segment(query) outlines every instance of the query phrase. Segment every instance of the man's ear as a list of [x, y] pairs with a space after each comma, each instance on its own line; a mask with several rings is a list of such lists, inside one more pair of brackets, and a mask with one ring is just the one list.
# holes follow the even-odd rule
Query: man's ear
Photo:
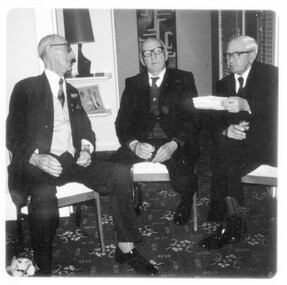
[[145, 63], [141, 54], [140, 55], [140, 60], [141, 64], [145, 67]]
[[251, 51], [253, 52], [249, 53], [249, 60], [251, 64], [254, 62], [257, 56], [256, 52], [255, 51]]
[[165, 47], [164, 51], [165, 59], [166, 62], [168, 59], [168, 52]]

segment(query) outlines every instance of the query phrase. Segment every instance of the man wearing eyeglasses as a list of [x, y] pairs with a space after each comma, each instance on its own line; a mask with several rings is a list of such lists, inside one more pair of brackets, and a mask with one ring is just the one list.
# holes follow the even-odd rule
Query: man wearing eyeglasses
[[259, 46], [253, 38], [246, 36], [238, 36], [229, 41], [225, 57], [231, 74], [218, 82], [216, 88], [217, 95], [226, 97], [222, 104], [225, 111], [217, 111], [216, 118], [212, 117], [212, 124], [215, 135], [215, 152], [213, 161], [212, 182], [210, 210], [208, 217], [208, 221], [223, 221], [215, 233], [199, 242], [200, 246], [207, 249], [215, 249], [220, 248], [228, 244], [240, 241], [247, 230], [246, 223], [239, 207], [243, 202], [243, 194], [241, 182], [242, 177], [263, 164], [277, 166], [277, 137], [278, 79], [278, 68], [271, 65], [255, 62]]
[[31, 197], [29, 210], [29, 226], [31, 234], [31, 244], [34, 254], [35, 261], [40, 270], [36, 275], [47, 276], [51, 274], [52, 266], [52, 242], [55, 235], [59, 219], [58, 204], [55, 187], [71, 182], [79, 182], [100, 193], [105, 189], [110, 192], [113, 215], [113, 220], [117, 234], [118, 244], [115, 253], [115, 261], [122, 263], [128, 263], [138, 274], [151, 276], [157, 274], [157, 269], [146, 259], [140, 254], [134, 246], [134, 242], [142, 241], [137, 227], [132, 195], [130, 172], [126, 166], [101, 160], [95, 153], [95, 136], [88, 117], [81, 104], [78, 90], [65, 81], [65, 74], [71, 71], [75, 56], [66, 39], [57, 35], [48, 35], [39, 42], [38, 49], [39, 57], [44, 61], [45, 69], [41, 75], [24, 79], [16, 84], [11, 97], [7, 122], [7, 147], [12, 154], [12, 160], [9, 166], [9, 188], [15, 204], [19, 207], [26, 205], [28, 193]]
[[135, 163], [145, 161], [151, 161], [155, 163], [162, 163], [166, 165], [170, 175], [171, 185], [180, 195], [181, 199], [173, 218], [173, 222], [179, 226], [187, 224], [190, 218], [193, 195], [197, 189], [197, 178], [194, 172], [194, 166], [199, 154], [198, 138], [199, 126], [199, 120], [197, 114], [187, 106], [193, 106], [192, 98], [197, 96], [197, 91], [192, 73], [165, 67], [168, 59], [168, 52], [164, 44], [158, 38], [148, 38], [141, 44], [140, 55], [140, 60], [146, 71], [125, 80], [126, 85], [122, 97], [120, 107], [115, 124], [117, 133], [121, 146], [111, 159], [126, 164], [130, 167]]

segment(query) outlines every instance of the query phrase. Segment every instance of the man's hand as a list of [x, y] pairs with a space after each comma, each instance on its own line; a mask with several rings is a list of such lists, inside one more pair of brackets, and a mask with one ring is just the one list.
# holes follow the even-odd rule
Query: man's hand
[[62, 172], [62, 167], [59, 161], [54, 157], [50, 155], [33, 153], [29, 161], [31, 164], [37, 167], [53, 176], [58, 177], [59, 177]]
[[245, 130], [246, 132], [249, 128], [249, 123], [244, 121], [238, 125], [232, 124], [234, 125], [230, 125], [227, 129], [223, 131], [223, 135], [225, 135], [229, 138], [235, 139], [238, 140], [242, 140], [246, 138], [246, 135]]
[[176, 150], [178, 146], [176, 142], [175, 141], [171, 141], [161, 146], [158, 150], [152, 162], [156, 163], [157, 162], [163, 162], [170, 159], [173, 154]]
[[243, 98], [239, 97], [229, 97], [228, 99], [224, 99], [221, 103], [224, 108], [229, 112], [233, 113], [237, 113], [241, 111], [246, 111], [250, 112], [250, 107], [247, 100]]
[[152, 155], [155, 150], [155, 148], [151, 145], [147, 143], [143, 143], [137, 142], [137, 143], [134, 148], [134, 153], [139, 157], [145, 160], [146, 160], [152, 157]]
[[86, 149], [82, 149], [76, 163], [80, 166], [85, 167], [89, 166], [91, 163], [91, 157], [90, 153]]

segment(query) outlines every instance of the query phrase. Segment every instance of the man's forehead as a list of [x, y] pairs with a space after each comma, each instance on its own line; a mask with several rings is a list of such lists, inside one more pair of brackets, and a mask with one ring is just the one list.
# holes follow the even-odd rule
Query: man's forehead
[[246, 44], [245, 45], [244, 41], [240, 40], [234, 40], [232, 41], [231, 41], [228, 47], [228, 50], [240, 51], [240, 50], [245, 48]]
[[147, 49], [151, 47], [157, 47], [162, 46], [161, 42], [156, 39], [150, 39], [146, 41], [143, 43], [143, 49]]
[[51, 44], [61, 44], [64, 43], [62, 44], [68, 43], [66, 39], [61, 37], [58, 37], [54, 38], [51, 42]]

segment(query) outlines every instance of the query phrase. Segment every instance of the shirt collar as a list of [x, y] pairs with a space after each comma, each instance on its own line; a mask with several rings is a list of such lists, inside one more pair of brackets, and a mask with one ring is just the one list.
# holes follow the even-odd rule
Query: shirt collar
[[59, 81], [61, 77], [63, 80], [63, 89], [65, 94], [66, 87], [66, 83], [64, 78], [59, 76], [59, 75], [52, 71], [48, 69], [45, 69], [44, 71], [47, 77], [48, 81], [50, 85], [51, 90], [53, 94], [53, 95], [57, 97], [59, 89]]
[[150, 79], [154, 77], [158, 77], [160, 78], [156, 81], [156, 85], [159, 87], [161, 84], [163, 80], [166, 70], [166, 68], [164, 68], [159, 74], [155, 76], [150, 73], [148, 73], [149, 79], [149, 83], [151, 87], [152, 83], [152, 79]]
[[245, 86], [247, 79], [248, 76], [251, 68], [251, 66], [241, 75], [239, 75], [235, 73], [234, 74], [236, 82], [236, 83], [238, 82], [238, 78], [241, 77], [243, 77], [244, 80], [243, 87]]

